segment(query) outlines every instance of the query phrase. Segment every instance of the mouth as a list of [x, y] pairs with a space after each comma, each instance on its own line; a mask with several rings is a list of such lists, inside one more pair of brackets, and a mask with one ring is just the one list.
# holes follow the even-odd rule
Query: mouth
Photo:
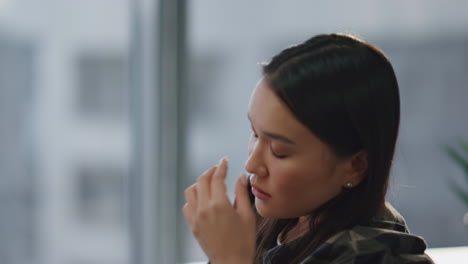
[[271, 195], [265, 192], [261, 189], [254, 185], [252, 185], [252, 192], [256, 198], [260, 199], [261, 200], [265, 200], [272, 197], [271, 196]]

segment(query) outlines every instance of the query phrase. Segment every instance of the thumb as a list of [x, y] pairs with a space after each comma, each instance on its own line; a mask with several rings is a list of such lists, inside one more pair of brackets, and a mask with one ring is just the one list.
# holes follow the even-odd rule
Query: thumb
[[247, 188], [247, 176], [243, 173], [238, 179], [236, 183], [235, 190], [236, 196], [236, 211], [244, 218], [248, 218], [255, 217], [249, 197], [249, 194]]

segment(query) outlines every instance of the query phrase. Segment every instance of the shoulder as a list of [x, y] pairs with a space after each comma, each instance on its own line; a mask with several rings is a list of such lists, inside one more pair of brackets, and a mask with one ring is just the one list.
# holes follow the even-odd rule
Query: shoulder
[[397, 234], [390, 232], [383, 232], [377, 228], [355, 227], [353, 229], [341, 232], [330, 239], [308, 256], [301, 264], [312, 263], [316, 263], [343, 264], [347, 263], [360, 264], [391, 264], [395, 263], [404, 264], [431, 264], [433, 263], [428, 256], [424, 254], [426, 246], [424, 242], [421, 238], [408, 234], [407, 235]]
[[374, 219], [370, 225], [366, 226], [357, 225], [353, 228], [342, 231], [336, 234], [329, 239], [321, 246], [312, 252], [301, 264], [314, 263], [343, 264], [347, 263], [360, 264], [420, 264], [433, 264], [433, 262], [424, 252], [426, 248], [426, 244], [423, 238], [409, 233], [404, 220], [394, 208], [389, 205], [388, 209]]

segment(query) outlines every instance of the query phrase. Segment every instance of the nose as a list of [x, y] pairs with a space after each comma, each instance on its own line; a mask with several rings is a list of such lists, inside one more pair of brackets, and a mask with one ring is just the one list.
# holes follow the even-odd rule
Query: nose
[[263, 147], [262, 148], [261, 143], [257, 142], [249, 152], [249, 157], [246, 162], [245, 165], [245, 169], [248, 173], [253, 174], [254, 174], [258, 177], [263, 177], [269, 174], [266, 166], [265, 163]]

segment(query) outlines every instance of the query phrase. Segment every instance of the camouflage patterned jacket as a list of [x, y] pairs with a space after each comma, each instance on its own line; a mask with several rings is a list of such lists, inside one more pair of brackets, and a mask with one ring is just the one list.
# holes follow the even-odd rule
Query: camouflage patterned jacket
[[[371, 225], [367, 226], [355, 226], [354, 228], [340, 232], [333, 236], [304, 259], [300, 264], [435, 264], [424, 252], [426, 248], [425, 241], [421, 237], [410, 234], [403, 217], [387, 202], [387, 209], [385, 213], [374, 218]], [[294, 240], [283, 244], [277, 245], [267, 250], [263, 257], [263, 264], [282, 264], [289, 263], [295, 254], [294, 249], [294, 243], [299, 240]]]

